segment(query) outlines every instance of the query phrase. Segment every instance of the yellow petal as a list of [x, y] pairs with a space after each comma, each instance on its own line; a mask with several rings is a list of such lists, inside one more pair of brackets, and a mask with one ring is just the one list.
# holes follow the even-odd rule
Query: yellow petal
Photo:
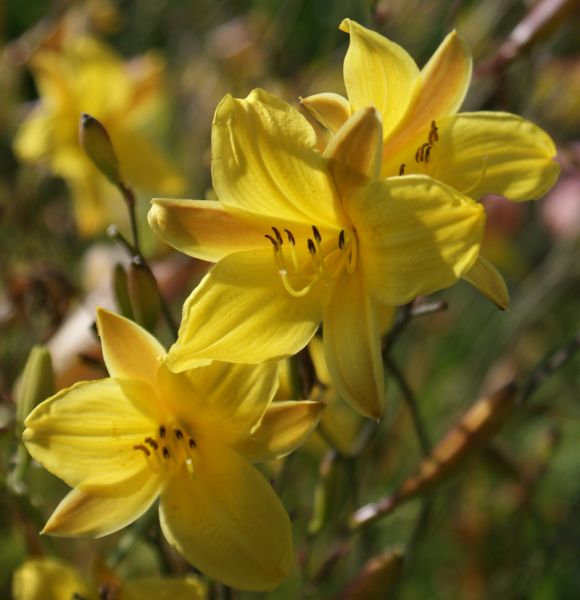
[[278, 401], [271, 404], [267, 409], [259, 425], [249, 438], [243, 439], [233, 448], [248, 460], [254, 462], [264, 462], [282, 457], [294, 451], [304, 443], [317, 425], [325, 407], [324, 403], [312, 401]]
[[[433, 120], [437, 120], [444, 116], [453, 114], [459, 109], [468, 90], [472, 72], [472, 60], [470, 50], [463, 39], [454, 31], [448, 35], [422, 70], [414, 88], [412, 96], [403, 118], [385, 141], [383, 154], [387, 160], [417, 135], [420, 134], [427, 138]], [[389, 176], [385, 171], [382, 176]]]
[[88, 600], [94, 598], [87, 585], [74, 570], [65, 563], [53, 557], [30, 558], [14, 572], [12, 583], [12, 594], [13, 600], [58, 600], [71, 599], [77, 596]]
[[162, 529], [170, 544], [201, 572], [236, 589], [259, 591], [273, 589], [288, 575], [293, 563], [290, 521], [278, 497], [263, 476], [236, 453], [225, 446], [207, 447], [199, 445], [198, 450], [200, 456], [192, 475], [184, 468], [180, 474], [170, 480], [161, 497], [160, 518]]
[[367, 292], [382, 304], [400, 305], [408, 302], [417, 296], [430, 293], [455, 283], [474, 263], [478, 254], [485, 221], [484, 208], [442, 183], [425, 176], [411, 175], [374, 182], [362, 189], [350, 204], [351, 217], [357, 231], [359, 243], [359, 262]]
[[192, 575], [180, 578], [158, 577], [144, 577], [128, 582], [123, 585], [121, 598], [124, 600], [206, 600], [208, 597], [206, 585], [198, 578]]
[[306, 296], [296, 298], [290, 295], [283, 286], [271, 250], [256, 250], [228, 255], [214, 266], [187, 300], [184, 306], [178, 340], [170, 350], [168, 356], [169, 367], [175, 371], [181, 371], [196, 365], [197, 360], [203, 358], [234, 362], [257, 363], [267, 360], [277, 360], [295, 353], [307, 344], [319, 325], [324, 305], [331, 291], [325, 282], [317, 282]]
[[318, 121], [332, 132], [336, 132], [346, 121], [351, 115], [350, 105], [347, 99], [340, 95], [335, 93], [321, 93], [302, 98], [300, 98], [301, 105]]
[[131, 489], [130, 493], [115, 495], [109, 493], [101, 494], [93, 489], [89, 490], [74, 489], [61, 501], [47, 522], [41, 533], [66, 537], [86, 536], [98, 538], [117, 531], [138, 519], [153, 503], [159, 494], [161, 485], [158, 477], [144, 475]]
[[138, 411], [112, 378], [99, 381], [80, 383], [59, 393], [37, 406], [26, 419], [23, 440], [30, 454], [47, 469], [73, 487], [80, 485], [108, 485], [113, 488], [141, 472], [145, 465], [142, 454], [133, 449], [134, 445], [142, 443], [143, 438], [156, 426]]
[[154, 199], [148, 215], [149, 225], [162, 239], [183, 253], [204, 260], [215, 262], [230, 253], [264, 246], [265, 229], [226, 211], [220, 202], [213, 201]]
[[467, 281], [475, 287], [487, 298], [502, 310], [506, 310], [509, 304], [509, 293], [505, 282], [502, 276], [492, 264], [480, 255], [472, 267], [467, 272], [463, 274], [462, 278]]
[[123, 379], [132, 379], [145, 382], [155, 389], [156, 383], [156, 371], [165, 354], [165, 349], [153, 336], [133, 321], [104, 309], [100, 308], [97, 311], [97, 324], [101, 341], [104, 361], [111, 377]]
[[350, 34], [350, 44], [344, 62], [344, 80], [353, 113], [362, 108], [373, 106], [382, 114], [383, 132], [386, 138], [402, 117], [409, 102], [415, 82], [419, 75], [419, 71], [414, 61], [404, 49], [379, 34], [368, 29], [349, 19], [344, 19], [339, 28]]
[[323, 327], [323, 336], [326, 362], [332, 379], [339, 393], [356, 411], [365, 416], [376, 419], [381, 418], [384, 401], [384, 374], [381, 356], [380, 333], [373, 299], [366, 294], [360, 271], [350, 275], [344, 274], [324, 314]]
[[476, 199], [487, 193], [501, 194], [513, 201], [531, 200], [540, 197], [555, 183], [561, 169], [554, 160], [556, 149], [552, 140], [548, 134], [532, 123], [512, 114], [496, 112], [460, 113], [439, 121], [439, 140], [432, 155], [436, 161], [436, 177], [468, 195]]
[[56, 124], [50, 114], [42, 106], [38, 106], [30, 112], [30, 113], [20, 127], [15, 136], [13, 143], [14, 152], [21, 161], [34, 162], [45, 159], [50, 157], [53, 151], [53, 129]]
[[380, 170], [382, 145], [382, 132], [380, 117], [375, 108], [368, 107], [358, 111], [348, 120], [332, 138], [325, 150], [324, 155], [328, 160], [338, 191], [341, 196], [343, 203], [347, 202], [352, 191], [368, 182], [370, 178], [377, 178]]
[[252, 213], [263, 222], [273, 219], [283, 219], [321, 226], [335, 224], [338, 205], [333, 183], [325, 161], [316, 149], [317, 140], [314, 130], [303, 115], [288, 104], [261, 90], [255, 90], [245, 99], [235, 99], [228, 95], [220, 102], [215, 114], [212, 130], [212, 172], [215, 190], [221, 201], [228, 209]]

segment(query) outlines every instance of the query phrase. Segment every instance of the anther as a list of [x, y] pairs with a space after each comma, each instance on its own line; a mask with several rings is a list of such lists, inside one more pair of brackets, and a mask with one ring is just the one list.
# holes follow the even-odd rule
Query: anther
[[165, 459], [169, 459], [170, 457], [170, 453], [167, 447], [163, 447], [162, 454], [163, 452], [163, 456]]
[[165, 426], [161, 425], [159, 428], [159, 436], [162, 438], [164, 438], [166, 434], [166, 430]]
[[424, 143], [418, 148], [416, 152], [415, 157], [416, 162], [423, 162], [424, 160], [424, 156], [426, 149], [431, 146], [430, 145], [428, 142]]
[[316, 226], [313, 225], [312, 227], [313, 235], [316, 241], [316, 242], [320, 243], [322, 239], [319, 231]]
[[404, 175], [406, 164], [404, 163], [400, 165], [399, 172], [399, 176], [400, 176]]
[[425, 152], [424, 158], [425, 162], [429, 162], [430, 154], [432, 147], [430, 145], [426, 147]]
[[276, 249], [276, 252], [279, 248], [277, 241], [271, 235], [267, 234], [266, 233], [264, 237], [270, 240], [270, 241], [273, 245], [275, 251]]
[[281, 235], [279, 230], [275, 227], [272, 227], [272, 231], [274, 232], [278, 245], [282, 245], [283, 243], [283, 239]]
[[148, 458], [151, 454], [150, 450], [145, 446], [140, 444], [141, 445], [135, 445], [134, 444], [133, 449], [143, 451]]
[[428, 143], [432, 145], [439, 140], [438, 129], [435, 121], [431, 121], [431, 128], [428, 137]]
[[291, 231], [287, 229], [284, 229], [284, 230], [287, 235], [288, 241], [293, 245], [295, 245], [295, 239]]
[[196, 443], [194, 439], [193, 438], [189, 438], [188, 443], [190, 449], [195, 449], [196, 447]]
[[308, 249], [311, 254], [315, 254], [316, 252], [316, 247], [312, 239], [310, 238], [308, 238], [307, 243]]
[[158, 445], [154, 439], [150, 437], [146, 437], [144, 441], [152, 448], [157, 451]]
[[338, 239], [338, 246], [340, 250], [343, 250], [345, 245], [345, 234], [344, 230], [342, 230], [339, 232]]
[[183, 439], [183, 432], [179, 429], [175, 429], [174, 432], [176, 439], [179, 440]]

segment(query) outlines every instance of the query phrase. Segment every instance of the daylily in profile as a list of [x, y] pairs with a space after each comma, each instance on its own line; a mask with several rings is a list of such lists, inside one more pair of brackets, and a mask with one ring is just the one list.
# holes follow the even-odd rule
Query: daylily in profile
[[[441, 181], [476, 200], [486, 193], [500, 194], [515, 202], [539, 198], [553, 185], [559, 175], [559, 166], [553, 159], [557, 151], [550, 137], [539, 127], [515, 115], [502, 112], [473, 112], [457, 113], [467, 93], [472, 73], [472, 58], [468, 47], [455, 31], [448, 35], [421, 71], [410, 55], [399, 45], [349, 19], [344, 19], [339, 28], [350, 34], [350, 45], [344, 61], [344, 81], [348, 99], [336, 93], [323, 93], [303, 98], [301, 104], [331, 132], [336, 133], [353, 113], [362, 108], [372, 106], [380, 112], [383, 126], [383, 144], [380, 172], [383, 178], [404, 175], [426, 174]], [[503, 309], [509, 302], [506, 286], [501, 276], [491, 264], [480, 255], [473, 267], [462, 276]]]
[[398, 305], [453, 284], [476, 261], [484, 224], [482, 207], [445, 184], [422, 174], [378, 180], [383, 137], [379, 115], [374, 108], [361, 108], [342, 126], [322, 156], [316, 147], [316, 134], [304, 116], [288, 104], [258, 89], [242, 100], [226, 96], [217, 108], [212, 129], [212, 170], [214, 186], [220, 201], [156, 200], [149, 216], [150, 225], [170, 244], [192, 256], [217, 262], [185, 303], [178, 340], [168, 353], [168, 366], [178, 372], [207, 359], [254, 363], [290, 356], [306, 345], [322, 322], [326, 362], [340, 394], [362, 414], [379, 419], [383, 409], [384, 381], [378, 313], [379, 305]]
[[158, 133], [165, 102], [163, 95], [163, 60], [151, 53], [126, 63], [104, 44], [91, 37], [66, 38], [61, 49], [42, 48], [33, 54], [30, 64], [40, 98], [17, 132], [14, 143], [15, 152], [20, 160], [31, 163], [45, 161], [51, 171], [65, 180], [73, 195], [75, 215], [80, 233], [84, 235], [99, 233], [112, 222], [126, 221], [126, 209], [118, 194], [90, 162], [79, 145], [78, 137], [79, 121], [82, 113], [88, 113], [102, 122], [111, 137], [120, 162], [124, 180], [139, 190], [155, 193], [179, 194], [185, 182], [150, 138], [151, 131]]
[[264, 461], [287, 454], [303, 442], [318, 422], [323, 404], [309, 401], [270, 402], [277, 388], [278, 364], [272, 363], [256, 366], [215, 363], [179, 374], [170, 373], [164, 361], [165, 350], [150, 334], [129, 320], [100, 309], [97, 321], [101, 337], [104, 359], [111, 378], [80, 383], [53, 396], [35, 408], [27, 418], [23, 439], [32, 457], [74, 488], [61, 502], [44, 527], [43, 534], [101, 537], [118, 530], [141, 516], [160, 495], [160, 523], [166, 538], [188, 561], [205, 574], [237, 589], [264, 590], [273, 588], [286, 577], [293, 564], [291, 529], [287, 514], [269, 483], [249, 461]]

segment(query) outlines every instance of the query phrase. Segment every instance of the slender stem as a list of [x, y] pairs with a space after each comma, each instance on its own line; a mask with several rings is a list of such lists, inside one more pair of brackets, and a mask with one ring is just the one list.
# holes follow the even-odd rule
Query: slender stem
[[136, 251], [136, 254], [141, 255], [140, 243], [135, 206], [136, 202], [134, 192], [130, 186], [120, 182], [118, 188], [124, 199], [128, 209], [133, 241], [133, 245]]

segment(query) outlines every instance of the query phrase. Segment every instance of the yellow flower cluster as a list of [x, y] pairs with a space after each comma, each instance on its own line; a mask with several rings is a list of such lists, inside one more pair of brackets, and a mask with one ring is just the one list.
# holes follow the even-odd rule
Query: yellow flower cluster
[[[502, 276], [479, 252], [486, 219], [479, 198], [490, 191], [516, 201], [538, 198], [552, 186], [559, 173], [551, 137], [531, 123], [508, 113], [458, 113], [470, 81], [472, 60], [468, 49], [458, 33], [450, 33], [422, 71], [400, 46], [346, 18], [340, 28], [351, 36], [343, 70], [347, 97], [324, 93], [301, 99], [302, 106], [329, 131], [322, 138], [298, 109], [260, 89], [241, 100], [226, 95], [217, 108], [212, 127], [212, 177], [218, 200], [154, 200], [148, 223], [162, 238], [183, 253], [216, 263], [185, 302], [178, 339], [167, 353], [155, 338], [127, 319], [101, 309], [97, 317], [109, 379], [79, 383], [40, 404], [27, 418], [24, 440], [32, 456], [74, 488], [48, 519], [45, 534], [102, 536], [122, 528], [144, 513], [160, 496], [160, 523], [167, 540], [201, 572], [238, 589], [270, 590], [287, 576], [293, 564], [290, 520], [271, 486], [250, 463], [286, 455], [301, 445], [318, 423], [323, 405], [309, 400], [272, 402], [278, 382], [278, 361], [305, 348], [322, 323], [324, 354], [329, 376], [340, 394], [359, 414], [379, 420], [384, 406], [384, 374], [381, 353], [381, 322], [392, 308], [465, 279], [501, 308], [507, 308], [508, 294]], [[23, 155], [35, 136], [29, 131], [19, 143]]]

